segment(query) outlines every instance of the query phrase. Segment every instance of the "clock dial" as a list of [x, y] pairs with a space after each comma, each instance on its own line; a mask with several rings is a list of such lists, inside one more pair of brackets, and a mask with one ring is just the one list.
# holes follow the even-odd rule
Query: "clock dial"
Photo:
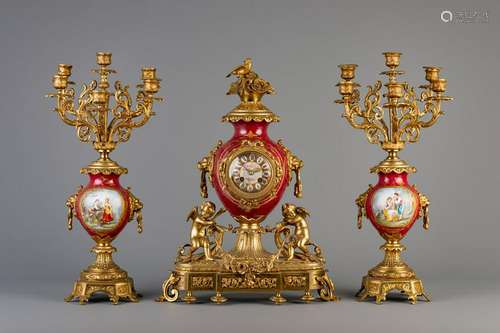
[[236, 186], [240, 190], [247, 193], [257, 193], [265, 189], [270, 183], [272, 172], [271, 162], [263, 155], [257, 152], [251, 151], [247, 152], [244, 152], [236, 156], [231, 162], [229, 168], [229, 175], [232, 181]]

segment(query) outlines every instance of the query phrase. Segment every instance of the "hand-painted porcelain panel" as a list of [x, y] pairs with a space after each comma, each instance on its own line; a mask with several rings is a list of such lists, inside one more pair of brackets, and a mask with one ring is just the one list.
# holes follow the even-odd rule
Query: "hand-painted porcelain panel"
[[82, 214], [83, 223], [94, 231], [100, 233], [104, 231], [109, 231], [114, 229], [123, 218], [125, 211], [125, 200], [121, 194], [121, 193], [113, 189], [100, 188], [93, 188], [85, 192], [80, 200], [80, 210]]
[[419, 194], [413, 186], [408, 184], [407, 177], [407, 173], [396, 173], [392, 172], [387, 174], [379, 173], [379, 182], [368, 191], [365, 208], [367, 216], [374, 226], [385, 239], [395, 239], [399, 240], [404, 237], [419, 216], [420, 208]]
[[404, 187], [384, 187], [379, 189], [373, 194], [373, 198], [371, 202], [373, 212], [377, 223], [386, 227], [403, 227], [412, 222], [417, 204], [416, 202], [418, 198], [416, 196], [412, 191]]
[[89, 182], [86, 187], [82, 188], [79, 192], [76, 201], [76, 215], [81, 224], [94, 240], [98, 241], [105, 240], [111, 241], [119, 234], [129, 220], [130, 216], [130, 199], [129, 192], [120, 185], [118, 175], [91, 174]]

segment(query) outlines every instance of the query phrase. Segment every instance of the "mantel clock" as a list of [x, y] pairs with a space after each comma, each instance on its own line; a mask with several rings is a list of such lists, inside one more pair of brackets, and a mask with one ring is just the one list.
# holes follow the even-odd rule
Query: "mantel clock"
[[[268, 124], [279, 121], [279, 117], [269, 110], [262, 102], [262, 97], [267, 94], [275, 94], [275, 90], [269, 82], [261, 78], [253, 69], [252, 60], [247, 58], [227, 75], [238, 78], [230, 85], [227, 95], [239, 95], [240, 102], [234, 109], [223, 117], [222, 121], [231, 123], [234, 128], [234, 135], [226, 142], [221, 141], [197, 164], [201, 174], [200, 194], [204, 198], [208, 198], [207, 180], [211, 183], [224, 208], [217, 210], [213, 201], [204, 201], [188, 213], [187, 221], [191, 222], [190, 242], [179, 249], [175, 263], [175, 268], [163, 285], [162, 294], [158, 301], [175, 302], [181, 291], [185, 292], [181, 300], [189, 303], [196, 302], [195, 291], [214, 291], [211, 300], [216, 303], [226, 302], [225, 292], [268, 292], [273, 294], [271, 300], [277, 304], [285, 302], [282, 291], [288, 290], [303, 291], [302, 301], [314, 301], [313, 291], [318, 291], [320, 298], [327, 301], [335, 300], [334, 285], [327, 273], [325, 259], [320, 247], [312, 241], [310, 232], [309, 213], [305, 208], [289, 203], [282, 204], [282, 219], [275, 226], [262, 226], [261, 224], [280, 201], [295, 174], [294, 194], [299, 199], [302, 195], [302, 184], [300, 174], [303, 162], [286, 147], [281, 140], [275, 142], [268, 135]], [[216, 222], [216, 218], [227, 211], [239, 226], [224, 226]], [[269, 233], [273, 235], [276, 248], [271, 252], [263, 247], [261, 237]], [[223, 248], [224, 235], [228, 232], [234, 233], [236, 238], [233, 248], [229, 250]]]

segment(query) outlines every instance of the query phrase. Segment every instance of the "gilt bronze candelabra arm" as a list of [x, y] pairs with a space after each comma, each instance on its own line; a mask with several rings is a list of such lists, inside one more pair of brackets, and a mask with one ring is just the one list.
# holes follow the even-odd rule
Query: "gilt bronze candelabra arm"
[[[153, 109], [154, 101], [163, 100], [155, 95], [159, 90], [161, 80], [156, 77], [156, 68], [142, 68], [142, 82], [137, 85], [136, 108], [133, 108], [133, 99], [128, 91], [129, 87], [116, 80], [114, 84], [115, 92], [109, 91], [109, 74], [117, 72], [108, 67], [111, 63], [111, 53], [99, 52], [96, 57], [99, 68], [92, 70], [99, 75], [99, 80], [92, 80], [89, 84], [84, 84], [75, 104], [75, 93], [74, 82], [70, 81], [72, 66], [65, 64], [59, 64], [57, 73], [53, 76], [53, 86], [57, 91], [47, 95], [56, 99], [56, 105], [54, 109], [64, 123], [75, 127], [80, 141], [93, 144], [94, 148], [100, 153], [100, 162], [105, 163], [105, 167], [119, 167], [109, 159], [109, 153], [114, 150], [117, 144], [128, 141], [133, 128], [144, 126], [154, 114]], [[114, 99], [114, 106], [110, 105], [110, 98]], [[84, 168], [83, 172], [89, 171]]]
[[93, 70], [99, 77], [88, 84], [84, 84], [76, 101], [74, 83], [70, 80], [72, 65], [60, 64], [57, 72], [53, 77], [52, 84], [56, 91], [47, 96], [56, 99], [55, 111], [64, 123], [75, 127], [79, 140], [86, 143], [91, 143], [100, 156], [96, 161], [81, 169], [81, 173], [89, 174], [90, 182], [68, 198], [66, 204], [68, 208], [67, 225], [71, 231], [73, 217], [77, 217], [85, 229], [97, 244], [92, 250], [96, 255], [96, 261], [80, 274], [80, 278], [74, 285], [73, 292], [66, 298], [67, 302], [77, 297], [81, 303], [86, 303], [91, 295], [97, 292], [105, 292], [116, 305], [120, 298], [137, 301], [137, 295], [134, 289], [133, 282], [126, 272], [113, 262], [112, 253], [116, 250], [111, 244], [127, 223], [134, 219], [138, 222], [137, 231], [142, 233], [142, 202], [130, 192], [130, 188], [122, 188], [119, 181], [120, 174], [128, 173], [126, 169], [110, 159], [109, 155], [119, 143], [128, 142], [133, 128], [144, 126], [154, 114], [153, 103], [162, 99], [154, 95], [160, 90], [160, 80], [156, 76], [156, 68], [142, 68], [142, 82], [137, 85], [136, 105], [134, 110], [133, 99], [128, 91], [129, 87], [116, 80], [114, 84], [114, 92], [110, 91], [109, 75], [117, 72], [111, 68], [111, 53], [99, 52], [97, 56], [98, 68]]
[[[398, 152], [403, 149], [406, 143], [414, 143], [419, 140], [421, 129], [433, 126], [443, 113], [441, 109], [442, 101], [448, 101], [453, 99], [445, 95], [447, 80], [440, 77], [440, 68], [433, 66], [424, 66], [425, 78], [429, 83], [419, 86], [422, 90], [418, 98], [415, 89], [406, 82], [398, 82], [397, 77], [405, 73], [398, 69], [401, 52], [385, 52], [386, 65], [389, 69], [379, 74], [388, 76], [388, 82], [383, 85], [386, 89], [386, 94], [381, 94], [382, 83], [379, 79], [374, 85], [370, 86], [361, 105], [360, 101], [359, 84], [353, 81], [355, 77], [356, 64], [345, 64], [339, 65], [341, 73], [341, 80], [337, 85], [342, 98], [335, 102], [344, 105], [344, 111], [343, 116], [353, 128], [364, 130], [369, 143], [379, 144], [389, 155], [385, 162], [374, 168], [372, 172], [380, 171], [378, 167], [390, 166], [399, 167], [404, 166], [398, 157]], [[405, 165], [408, 172], [416, 172], [413, 167]], [[382, 97], [386, 97], [386, 102], [381, 104]], [[423, 106], [418, 106], [420, 101]]]
[[[447, 80], [440, 77], [440, 67], [424, 66], [426, 84], [419, 86], [422, 90], [419, 96], [407, 82], [401, 82], [396, 79], [404, 73], [399, 68], [401, 52], [385, 52], [385, 65], [389, 68], [379, 74], [387, 76], [387, 82], [383, 84], [379, 81], [368, 87], [368, 91], [361, 103], [360, 99], [359, 84], [354, 81], [357, 64], [339, 64], [341, 80], [337, 85], [341, 98], [335, 102], [344, 105], [343, 116], [353, 128], [362, 129], [370, 143], [379, 144], [388, 154], [387, 158], [369, 171], [379, 174], [379, 182], [374, 186], [370, 185], [368, 190], [358, 197], [356, 201], [358, 208], [358, 227], [361, 228], [363, 215], [367, 217], [387, 242], [381, 247], [386, 253], [384, 261], [369, 271], [368, 275], [364, 277], [359, 295], [361, 299], [371, 296], [376, 297], [377, 304], [384, 300], [391, 289], [401, 289], [412, 303], [416, 302], [418, 295], [424, 295], [422, 281], [415, 276], [414, 271], [400, 259], [400, 253], [405, 249], [399, 242], [406, 234], [417, 219], [423, 217], [425, 230], [429, 224], [428, 212], [429, 202], [426, 196], [418, 192], [415, 186], [407, 183], [407, 174], [417, 172], [415, 168], [399, 158], [398, 153], [409, 143], [415, 143], [420, 139], [421, 129], [434, 125], [442, 114], [442, 102], [453, 100], [445, 95]], [[386, 92], [381, 92], [383, 85]]]

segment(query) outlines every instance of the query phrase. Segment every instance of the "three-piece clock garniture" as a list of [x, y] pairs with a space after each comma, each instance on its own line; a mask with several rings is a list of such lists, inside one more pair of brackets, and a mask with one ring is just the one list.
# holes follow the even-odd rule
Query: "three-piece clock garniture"
[[[263, 95], [275, 95], [274, 87], [254, 71], [252, 59], [246, 58], [242, 64], [234, 68], [227, 76], [236, 78], [229, 87], [226, 95], [237, 95], [241, 101], [221, 120], [232, 124], [234, 130], [231, 138], [225, 142], [221, 140], [199, 161], [201, 202], [186, 213], [190, 224], [189, 237], [179, 246], [171, 273], [163, 283], [158, 301], [195, 303], [202, 292], [208, 292], [213, 303], [226, 303], [228, 293], [269, 293], [271, 302], [278, 304], [286, 302], [284, 292], [300, 293], [300, 302], [309, 303], [316, 300], [331, 301], [338, 300], [333, 282], [328, 272], [325, 255], [314, 239], [313, 225], [326, 222], [312, 217], [307, 209], [294, 202], [281, 203], [281, 220], [264, 226], [263, 222], [280, 202], [288, 186], [292, 184], [294, 197], [301, 198], [303, 193], [301, 174], [304, 163], [286, 147], [282, 140], [273, 141], [268, 134], [268, 126], [281, 119], [262, 103]], [[75, 127], [80, 141], [91, 143], [100, 157], [80, 171], [89, 176], [89, 183], [68, 198], [66, 203], [68, 228], [72, 230], [72, 221], [75, 216], [97, 244], [92, 248], [97, 260], [80, 274], [67, 301], [76, 299], [83, 305], [96, 293], [105, 293], [114, 305], [121, 300], [139, 301], [133, 281], [112, 259], [112, 253], [116, 250], [111, 244], [129, 221], [138, 220], [137, 231], [142, 232], [142, 203], [129, 189], [120, 185], [119, 177], [128, 171], [108, 157], [118, 144], [128, 141], [133, 128], [144, 126], [154, 114], [152, 108], [161, 85], [154, 67], [142, 68], [142, 82], [138, 84], [135, 107], [127, 86], [116, 80], [112, 93], [109, 81], [111, 53], [99, 52], [97, 58], [98, 68], [93, 70], [100, 79], [84, 84], [75, 104], [76, 93], [70, 80], [72, 65], [60, 64], [52, 82], [57, 92], [47, 95], [56, 99], [56, 112], [63, 122]], [[366, 97], [360, 102], [359, 85], [354, 82], [356, 65], [340, 65], [341, 79], [338, 85], [342, 98], [336, 102], [344, 105], [343, 117], [355, 128], [363, 129], [371, 143], [378, 143], [388, 154], [387, 158], [370, 171], [379, 174], [379, 182], [357, 198], [359, 228], [364, 214], [386, 241], [382, 248], [386, 257], [363, 278], [359, 299], [375, 296], [376, 303], [382, 302], [390, 291], [399, 290], [414, 304], [419, 296], [425, 296], [422, 282], [400, 256], [405, 247], [399, 243], [419, 217], [423, 217], [424, 228], [428, 228], [428, 214], [429, 200], [407, 181], [407, 175], [416, 169], [397, 157], [406, 143], [417, 142], [422, 128], [432, 126], [442, 113], [441, 102], [452, 98], [445, 96], [446, 80], [441, 78], [439, 67], [424, 67], [427, 81], [420, 96], [407, 82], [398, 82], [400, 52], [385, 52], [387, 70], [381, 73], [389, 78], [383, 95], [381, 81], [369, 87]], [[226, 212], [238, 225], [223, 225], [216, 220]], [[218, 208], [209, 197], [209, 182], [223, 208]], [[265, 248], [261, 240], [268, 234], [275, 241], [272, 249]], [[232, 247], [226, 246], [229, 234], [235, 234]], [[382, 96], [388, 99], [381, 104]]]

